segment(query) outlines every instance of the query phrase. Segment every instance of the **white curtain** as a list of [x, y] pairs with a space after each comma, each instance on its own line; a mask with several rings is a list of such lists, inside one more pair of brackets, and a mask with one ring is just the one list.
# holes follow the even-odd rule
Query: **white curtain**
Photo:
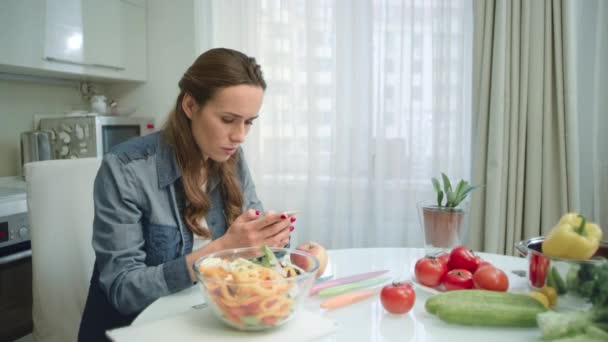
[[580, 186], [581, 212], [590, 219], [598, 223], [604, 229], [604, 233], [608, 238], [608, 133], [608, 95], [608, 66], [606, 62], [608, 58], [608, 3], [603, 0], [590, 0], [586, 1], [569, 1], [569, 5], [573, 7], [572, 15], [574, 22], [574, 39], [576, 43], [575, 55], [576, 61], [577, 87], [577, 108], [579, 120], [580, 154]]
[[197, 3], [197, 21], [200, 52], [212, 47], [232, 47], [255, 57], [262, 66], [268, 86], [263, 108], [245, 144], [245, 151], [259, 194], [267, 210], [300, 210], [292, 237], [293, 243], [314, 240], [332, 248], [387, 246], [422, 246], [422, 236], [416, 206], [417, 201], [434, 198], [430, 178], [444, 172], [454, 179], [470, 179], [472, 8], [470, 0], [421, 1], [381, 0], [241, 1], [235, 0], [202, 0]]

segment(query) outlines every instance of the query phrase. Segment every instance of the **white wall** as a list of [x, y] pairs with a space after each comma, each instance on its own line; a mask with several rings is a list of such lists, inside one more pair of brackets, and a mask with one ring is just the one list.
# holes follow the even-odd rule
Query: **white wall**
[[20, 148], [20, 132], [32, 130], [33, 126], [33, 119], [35, 114], [54, 114], [58, 115], [75, 110], [86, 108], [87, 104], [81, 96], [76, 83], [72, 85], [61, 85], [12, 80], [0, 79], [0, 177], [21, 175]]
[[117, 99], [118, 103], [127, 107], [137, 107], [137, 115], [155, 118], [157, 129], [164, 121], [169, 111], [173, 108], [178, 91], [178, 81], [197, 56], [195, 47], [194, 0], [176, 0], [172, 1], [154, 0], [147, 0], [147, 24], [148, 32], [147, 53], [148, 59], [147, 82], [140, 85], [119, 85], [107, 87], [108, 97]]

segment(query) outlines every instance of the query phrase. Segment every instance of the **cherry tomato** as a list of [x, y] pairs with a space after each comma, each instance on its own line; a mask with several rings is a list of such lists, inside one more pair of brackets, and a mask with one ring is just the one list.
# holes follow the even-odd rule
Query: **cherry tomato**
[[504, 271], [501, 270], [492, 266], [484, 265], [486, 266], [480, 266], [477, 270], [473, 275], [473, 280], [475, 288], [494, 291], [507, 291], [509, 284], [508, 278]]
[[450, 253], [443, 253], [435, 258], [438, 260], [446, 266], [447, 269]]
[[448, 269], [452, 270], [455, 269], [465, 269], [471, 272], [475, 272], [475, 271], [479, 265], [480, 259], [476, 259], [476, 257], [472, 251], [461, 245], [456, 247], [451, 251], [448, 263]]
[[447, 272], [447, 266], [441, 262], [436, 258], [427, 256], [418, 260], [415, 265], [415, 274], [417, 281], [426, 286], [434, 287], [440, 285], [443, 277]]
[[443, 280], [443, 284], [447, 291], [456, 290], [469, 289], [473, 288], [473, 276], [471, 272], [467, 270], [463, 269], [453, 269], [445, 275]]
[[394, 283], [384, 286], [381, 291], [380, 296], [381, 302], [384, 308], [389, 312], [395, 314], [402, 314], [410, 311], [414, 304], [416, 296], [415, 292], [410, 283], [398, 282], [400, 283]]

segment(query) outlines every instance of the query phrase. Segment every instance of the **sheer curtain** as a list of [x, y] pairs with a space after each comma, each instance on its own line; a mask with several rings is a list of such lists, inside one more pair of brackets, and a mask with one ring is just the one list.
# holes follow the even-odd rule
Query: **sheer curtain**
[[268, 85], [264, 105], [244, 147], [259, 195], [268, 210], [300, 210], [292, 237], [294, 244], [315, 239], [330, 248], [387, 246], [422, 246], [421, 230], [416, 210], [416, 202], [434, 197], [430, 178], [444, 172], [453, 178], [470, 179], [472, 8], [471, 0], [419, 1], [372, 0], [252, 1], [201, 0], [197, 4], [197, 20], [200, 52], [212, 47], [227, 47], [237, 49], [255, 57], [262, 66]]

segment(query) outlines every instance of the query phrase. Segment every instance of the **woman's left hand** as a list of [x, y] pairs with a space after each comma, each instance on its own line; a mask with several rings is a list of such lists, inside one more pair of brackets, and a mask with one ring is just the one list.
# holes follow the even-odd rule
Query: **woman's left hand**
[[293, 229], [292, 223], [295, 222], [295, 217], [289, 217], [284, 213], [279, 213], [271, 211], [266, 212], [263, 216], [250, 209], [237, 218], [228, 229], [225, 235], [220, 238], [227, 249], [228, 248], [250, 247], [266, 245], [277, 247], [283, 247], [288, 243], [290, 234]]

